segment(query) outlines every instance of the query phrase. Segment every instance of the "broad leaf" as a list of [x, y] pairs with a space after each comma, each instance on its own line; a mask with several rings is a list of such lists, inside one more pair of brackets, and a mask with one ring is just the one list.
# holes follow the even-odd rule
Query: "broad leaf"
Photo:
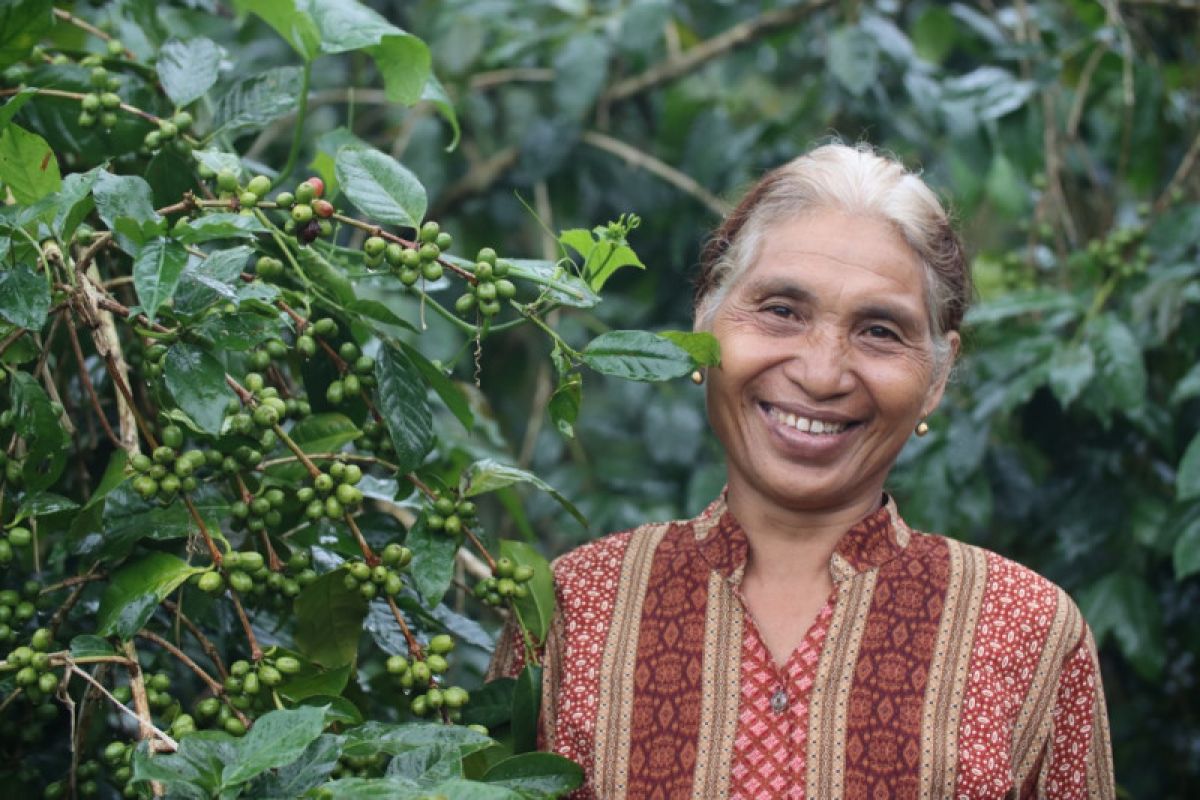
[[98, 214], [109, 228], [115, 227], [116, 220], [121, 217], [131, 217], [139, 223], [156, 222], [160, 219], [154, 208], [152, 188], [144, 179], [136, 176], [118, 176], [101, 170], [96, 176], [93, 193]]
[[1175, 486], [1178, 499], [1185, 500], [1200, 497], [1200, 433], [1197, 433], [1192, 439], [1180, 461], [1176, 475]]
[[205, 571], [204, 567], [194, 567], [175, 556], [164, 553], [152, 553], [120, 569], [111, 577], [102, 596], [97, 614], [97, 633], [102, 636], [117, 635], [124, 639], [131, 638], [145, 623], [153, 613], [158, 604], [192, 575]]
[[61, 185], [61, 178], [57, 159], [45, 139], [14, 124], [9, 124], [0, 131], [0, 179], [5, 183], [15, 199], [21, 203], [31, 203], [58, 191]]
[[301, 87], [301, 69], [297, 67], [277, 67], [247, 78], [234, 85], [218, 104], [214, 113], [214, 123], [218, 132], [231, 136], [236, 136], [261, 129], [274, 120], [294, 110]]
[[193, 220], [189, 220], [184, 224], [177, 224], [172, 231], [172, 236], [185, 244], [198, 244], [213, 240], [229, 238], [253, 239], [255, 234], [267, 231], [256, 217], [232, 213], [216, 213], [206, 215]]
[[1066, 409], [1090, 383], [1095, 373], [1095, 361], [1092, 348], [1085, 342], [1057, 349], [1049, 365], [1048, 378], [1050, 387], [1061, 405]]
[[338, 761], [341, 745], [341, 737], [325, 733], [312, 742], [296, 760], [260, 776], [245, 795], [260, 800], [291, 800], [305, 796], [307, 792], [326, 782]]
[[181, 342], [170, 347], [164, 361], [163, 375], [167, 386], [180, 408], [206, 432], [215, 435], [220, 433], [228, 401], [235, 396], [228, 384], [224, 367], [211, 353], [194, 345]]
[[562, 797], [582, 785], [584, 775], [582, 767], [569, 759], [553, 753], [523, 753], [506, 759], [493, 766], [482, 778], [485, 782], [504, 786], [519, 792], [525, 797], [542, 798]]
[[403, 342], [398, 342], [412, 363], [467, 431], [471, 430], [474, 424], [474, 416], [466, 397], [458, 385], [439, 368], [433, 364], [418, 350]]
[[542, 689], [542, 668], [527, 664], [518, 677], [514, 691], [511, 727], [513, 739], [513, 748], [516, 753], [530, 752], [536, 750], [537, 742], [537, 731]]
[[0, 69], [26, 58], [33, 48], [52, 27], [54, 23], [52, 0], [9, 0], [0, 5]]
[[292, 0], [233, 0], [233, 5], [241, 11], [251, 12], [259, 16], [293, 47], [303, 60], [312, 61], [320, 52], [321, 34], [311, 16], [297, 9], [297, 4]]
[[419, 227], [427, 207], [426, 191], [416, 176], [390, 156], [377, 150], [345, 146], [336, 154], [335, 173], [340, 189], [364, 214], [378, 222], [411, 227]]
[[533, 473], [489, 459], [485, 459], [474, 463], [463, 473], [462, 482], [465, 496], [469, 497], [497, 490], [518, 483], [528, 483], [547, 493], [557, 501], [582, 525], [587, 526], [586, 520], [574, 505], [566, 497]]
[[356, 657], [363, 621], [367, 611], [367, 602], [357, 590], [347, 589], [344, 584], [344, 573], [339, 569], [320, 577], [304, 589], [295, 601], [296, 630], [295, 637], [296, 647], [310, 660], [330, 669], [353, 663]]
[[1143, 677], [1151, 681], [1160, 674], [1165, 661], [1161, 608], [1153, 593], [1141, 578], [1131, 573], [1118, 572], [1106, 576], [1083, 593], [1080, 603], [1099, 645], [1109, 633], [1114, 635], [1122, 651]]
[[9, 378], [9, 396], [14, 418], [13, 430], [24, 438], [27, 449], [23, 460], [22, 475], [26, 491], [35, 492], [53, 485], [61, 474], [66, 463], [68, 447], [68, 438], [60, 423], [49, 398], [34, 376], [24, 371], [16, 371]]
[[[116, 561], [124, 557], [139, 540], [146, 539], [157, 541], [186, 538], [196, 531], [196, 525], [185, 506], [178, 502], [163, 506], [156, 501], [143, 501], [127, 482], [116, 487], [106, 496], [100, 527], [74, 531], [77, 541], [74, 550], [81, 555], [100, 554], [107, 560]], [[192, 496], [193, 502], [210, 532], [218, 537], [221, 525], [228, 517], [229, 503], [221, 493], [202, 485]]]
[[719, 341], [709, 332], [660, 331], [657, 335], [672, 342], [687, 352], [691, 357], [697, 367], [705, 367], [720, 366], [720, 348]]
[[133, 281], [140, 302], [148, 317], [153, 321], [160, 306], [171, 300], [188, 259], [188, 253], [181, 244], [171, 239], [153, 239], [142, 247], [133, 264]]
[[376, 363], [376, 376], [378, 383], [379, 409], [388, 428], [395, 450], [395, 459], [400, 473], [406, 473], [418, 467], [433, 446], [432, 417], [426, 396], [426, 383], [404, 352], [393, 346], [385, 345], [380, 351]]
[[835, 30], [827, 40], [827, 64], [831, 73], [844, 88], [855, 96], [861, 96], [869, 88], [877, 82], [879, 67], [879, 53], [875, 38], [868, 32], [857, 26], [846, 26]]
[[0, 316], [17, 326], [36, 331], [45, 323], [51, 302], [50, 291], [45, 277], [38, 274], [23, 263], [0, 272]]
[[631, 330], [618, 330], [602, 334], [591, 341], [582, 352], [583, 361], [594, 370], [605, 374], [632, 380], [645, 381], [660, 381], [681, 377], [690, 373], [694, 367], [692, 358], [687, 351], [667, 339], [647, 331]]
[[252, 728], [238, 743], [235, 760], [224, 768], [222, 775], [222, 784], [227, 787], [245, 782], [267, 770], [289, 764], [299, 758], [309, 745], [321, 735], [324, 725], [324, 712], [322, 708], [300, 707], [295, 709], [272, 711], [256, 719]]
[[104, 657], [117, 655], [115, 648], [105, 639], [99, 636], [91, 635], [79, 635], [72, 639], [69, 646], [69, 651], [73, 659], [78, 659], [90, 657]]
[[217, 81], [222, 53], [221, 48], [212, 41], [202, 36], [185, 42], [174, 39], [163, 45], [159, 52], [156, 67], [159, 78], [165, 92], [177, 106], [185, 106], [205, 95]]
[[1200, 515], [1193, 515], [1189, 524], [1185, 527], [1176, 540], [1173, 550], [1173, 560], [1176, 579], [1182, 580], [1200, 571]]
[[150, 755], [145, 745], [136, 750], [132, 761], [133, 775], [130, 783], [156, 781], [170, 788], [170, 795], [174, 797], [204, 800], [220, 796], [221, 777], [225, 767], [236, 759], [238, 740], [226, 733], [213, 731], [199, 731], [182, 738], [179, 750], [174, 753]]
[[418, 594], [429, 604], [437, 604], [448, 590], [453, 576], [455, 557], [459, 544], [458, 539], [443, 532], [428, 530], [423, 514], [410, 530], [404, 544], [413, 552], [412, 566], [409, 572]]
[[515, 599], [514, 605], [522, 624], [530, 633], [538, 646], [543, 642], [549, 630], [555, 607], [555, 594], [552, 575], [549, 565], [543, 556], [528, 543], [510, 540], [502, 540], [500, 544], [501, 555], [508, 557], [516, 564], [528, 565], [534, 569], [534, 576], [526, 583], [527, 591], [526, 597]]
[[[312, 415], [299, 421], [290, 432], [290, 436], [304, 453], [327, 453], [340, 451], [344, 445], [354, 440], [362, 431], [345, 415], [334, 412]], [[299, 462], [271, 467], [269, 471], [273, 477], [284, 480], [300, 480], [305, 474], [305, 468]]]
[[574, 424], [577, 418], [582, 402], [582, 377], [577, 373], [572, 373], [561, 378], [558, 385], [548, 401], [548, 411], [556, 427], [563, 436], [570, 438], [574, 436]]

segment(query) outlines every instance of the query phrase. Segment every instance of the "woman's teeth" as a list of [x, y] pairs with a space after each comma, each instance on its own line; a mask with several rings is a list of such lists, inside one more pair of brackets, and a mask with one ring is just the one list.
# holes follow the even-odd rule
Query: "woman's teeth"
[[839, 433], [846, 429], [847, 423], [827, 421], [812, 419], [781, 411], [773, 407], [769, 407], [769, 413], [772, 418], [780, 422], [803, 432], [830, 435]]

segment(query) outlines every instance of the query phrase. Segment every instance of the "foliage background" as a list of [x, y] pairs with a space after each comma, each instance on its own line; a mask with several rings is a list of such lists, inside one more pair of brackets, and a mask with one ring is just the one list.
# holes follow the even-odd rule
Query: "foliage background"
[[[435, 69], [458, 111], [462, 139], [451, 153], [452, 129], [428, 104], [408, 109], [386, 102], [373, 61], [358, 52], [324, 61], [313, 75], [301, 162], [320, 166], [342, 126], [409, 165], [429, 190], [432, 215], [469, 248], [498, 242], [504, 252], [557, 254], [547, 233], [636, 211], [644, 221], [630, 240], [648, 269], [620, 273], [595, 311], [562, 316], [557, 327], [574, 346], [609, 328], [688, 329], [691, 275], [703, 237], [738, 190], [767, 169], [832, 136], [867, 140], [918, 167], [954, 208], [972, 253], [979, 296], [958, 375], [929, 436], [907, 448], [891, 483], [910, 522], [995, 549], [1048, 575], [1079, 600], [1099, 640], [1120, 786], [1133, 797], [1186, 797], [1200, 780], [1200, 693], [1196, 689], [1200, 555], [1200, 197], [1200, 11], [1192, 0], [937, 3], [710, 0], [430, 0], [370, 4], [429, 43]], [[499, 534], [530, 537], [553, 555], [597, 534], [646, 521], [695, 514], [723, 484], [719, 450], [706, 429], [701, 393], [685, 382], [652, 386], [587, 376], [585, 410], [574, 441], [562, 437], [542, 411], [555, 383], [544, 339], [520, 331], [489, 344], [476, 401], [486, 421], [461, 449], [477, 457], [495, 454], [529, 468], [575, 501], [591, 523], [587, 531], [545, 497], [510, 495]], [[294, 52], [256, 16], [227, 22], [238, 6], [123, 0], [79, 12], [109, 24], [135, 52], [148, 53], [168, 37], [210, 36], [226, 47], [225, 79], [296, 61]], [[287, 116], [237, 144], [249, 160], [278, 165], [286, 158], [296, 117]], [[449, 358], [459, 341], [433, 318], [425, 340]]]

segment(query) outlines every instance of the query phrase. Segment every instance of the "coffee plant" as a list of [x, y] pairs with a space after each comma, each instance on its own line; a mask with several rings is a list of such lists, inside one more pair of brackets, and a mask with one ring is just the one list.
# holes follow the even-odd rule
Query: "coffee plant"
[[[710, 336], [615, 329], [574, 348], [557, 330], [575, 312], [591, 309], [614, 271], [641, 264], [628, 243], [638, 216], [561, 234], [558, 260], [528, 259], [464, 231], [457, 237], [429, 217], [426, 191], [408, 167], [349, 133], [321, 143], [307, 175], [298, 166], [312, 70], [336, 58], [371, 64], [391, 103], [430, 103], [456, 131], [455, 109], [431, 71], [427, 45], [354, 0], [234, 3], [277, 29], [302, 64], [231, 76], [221, 47], [206, 36], [162, 40], [154, 15], [77, 13], [40, 0], [14, 0], [0, 9], [0, 197], [0, 655], [0, 775], [12, 797], [247, 797], [538, 798], [560, 796], [578, 785], [582, 772], [565, 758], [532, 752], [539, 693], [538, 651], [554, 606], [548, 564], [528, 542], [496, 537], [519, 484], [543, 491], [577, 517], [573, 503], [535, 474], [497, 457], [471, 459], [455, 441], [487, 427], [478, 379], [492, 344], [517, 327], [537, 330], [557, 378], [544, 412], [567, 438], [579, 417], [584, 369], [641, 382], [678, 378], [717, 359]], [[520, 678], [479, 683], [495, 629], [506, 619], [517, 628], [530, 662]], [[293, 109], [299, 116], [289, 150], [275, 163], [246, 156], [247, 136]], [[459, 340], [450, 358], [428, 356], [422, 335], [438, 317]]]

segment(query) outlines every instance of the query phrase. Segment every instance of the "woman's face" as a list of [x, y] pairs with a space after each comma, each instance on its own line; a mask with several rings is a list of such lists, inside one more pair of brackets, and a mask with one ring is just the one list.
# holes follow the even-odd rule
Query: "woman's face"
[[[710, 370], [707, 394], [709, 419], [726, 452], [731, 492], [760, 498], [779, 507], [797, 511], [829, 511], [877, 504], [885, 477], [917, 423], [938, 405], [948, 370], [936, 371], [920, 261], [899, 234], [884, 221], [829, 210], [778, 223], [767, 229], [758, 258], [731, 290], [714, 317], [713, 332], [721, 344], [721, 367]], [[958, 336], [950, 333], [952, 347], [957, 351]]]

